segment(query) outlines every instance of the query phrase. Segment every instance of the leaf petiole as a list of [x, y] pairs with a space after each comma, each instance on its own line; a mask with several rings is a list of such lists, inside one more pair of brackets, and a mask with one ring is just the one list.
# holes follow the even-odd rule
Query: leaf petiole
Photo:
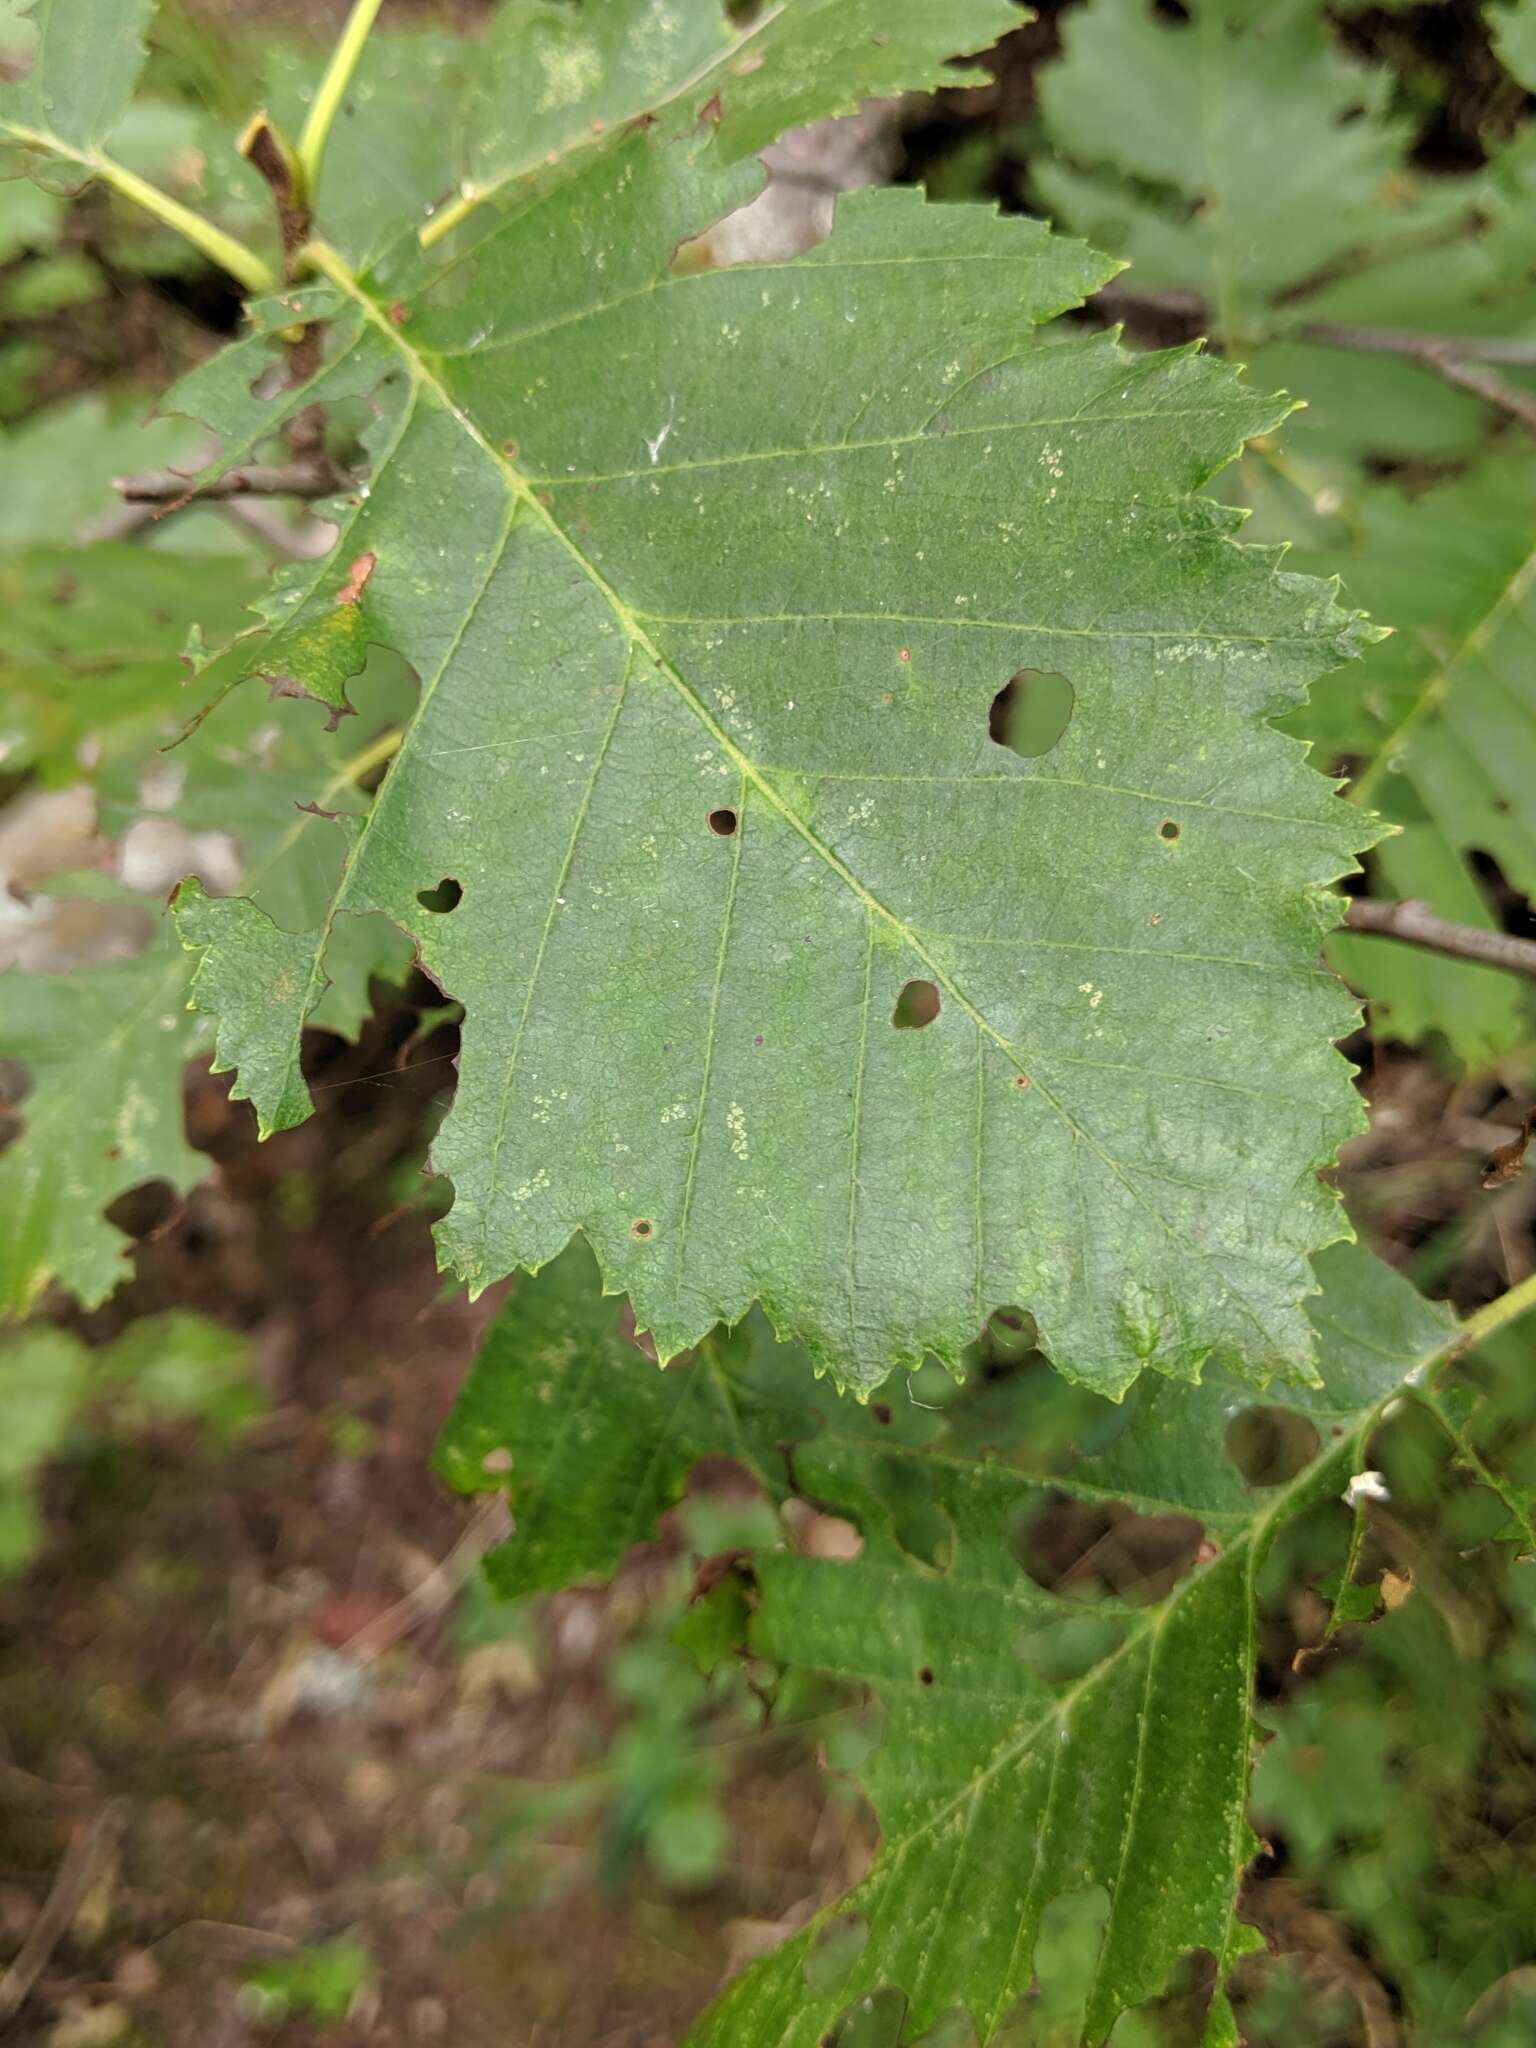
[[379, 11], [381, 0], [354, 0], [354, 7], [344, 27], [312, 105], [298, 144], [298, 159], [306, 193], [311, 203], [317, 188], [329, 133], [361, 56], [364, 46]]
[[236, 279], [250, 295], [259, 296], [277, 289], [280, 281], [275, 270], [243, 243], [113, 159], [98, 152], [71, 145], [52, 133], [8, 121], [0, 123], [0, 138], [74, 162], [182, 236]]

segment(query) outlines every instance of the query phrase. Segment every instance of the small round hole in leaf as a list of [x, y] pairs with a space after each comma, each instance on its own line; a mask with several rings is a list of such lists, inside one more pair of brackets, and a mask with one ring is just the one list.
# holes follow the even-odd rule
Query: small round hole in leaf
[[815, 1997], [833, 1996], [843, 1988], [868, 1941], [870, 1930], [868, 1920], [861, 1914], [850, 1912], [834, 1916], [823, 1926], [806, 1955], [803, 1967], [807, 1989]]
[[738, 829], [738, 814], [735, 809], [728, 807], [719, 807], [708, 812], [707, 821], [710, 830], [716, 837], [732, 837]]
[[[946, 2009], [924, 2033], [911, 2043], [911, 2048], [979, 2048], [977, 2030], [969, 2012], [962, 2007], [956, 2006]], [[999, 2036], [1000, 2048], [1003, 2037]]]
[[1164, 820], [1159, 827], [1159, 836], [1165, 843], [1174, 843], [1180, 838], [1181, 828], [1177, 822], [1172, 820]]
[[925, 1028], [939, 1016], [941, 1007], [939, 991], [934, 983], [924, 980], [911, 980], [902, 988], [892, 1014], [892, 1025], [899, 1030], [915, 1030]]
[[446, 914], [457, 908], [463, 897], [463, 889], [459, 881], [451, 877], [445, 877], [433, 888], [421, 890], [417, 895], [417, 901], [424, 909], [436, 914]]
[[1059, 673], [1020, 669], [995, 696], [990, 709], [988, 728], [991, 740], [1024, 758], [1037, 758], [1049, 752], [1063, 736], [1074, 712], [1075, 694], [1072, 684]]
[[841, 2014], [821, 2040], [821, 2048], [900, 2048], [905, 2037], [909, 2003], [906, 1993], [894, 1985], [886, 1984], [861, 1997]]
[[642, 1217], [634, 1220], [631, 1225], [630, 1230], [632, 1237], [639, 1240], [645, 1240], [651, 1238], [654, 1234], [654, 1224], [651, 1219]]
[[1196, 1561], [1204, 1535], [1202, 1524], [1191, 1515], [1176, 1513], [1141, 1514], [1123, 1502], [1085, 1500], [1059, 1495], [1021, 1513], [1008, 1532], [1015, 1559], [1037, 1585], [1062, 1597], [1091, 1602], [1109, 1596], [1132, 1606], [1148, 1605], [1163, 1598]]
[[1227, 1425], [1224, 1440], [1225, 1451], [1247, 1484], [1262, 1487], [1282, 1485], [1297, 1477], [1322, 1449], [1319, 1430], [1308, 1417], [1280, 1406], [1257, 1403], [1240, 1411]]
[[931, 1687], [935, 1682], [935, 1675], [932, 1668], [926, 1665], [919, 1670], [917, 1675], [920, 1683], [925, 1687]]

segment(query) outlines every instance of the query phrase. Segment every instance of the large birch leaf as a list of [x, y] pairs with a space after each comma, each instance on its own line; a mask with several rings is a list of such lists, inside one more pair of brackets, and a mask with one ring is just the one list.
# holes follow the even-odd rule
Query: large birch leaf
[[[374, 468], [330, 559], [281, 590], [254, 666], [339, 708], [369, 642], [395, 647], [423, 679], [419, 709], [317, 935], [262, 936], [240, 904], [198, 906], [198, 988], [269, 1129], [304, 1111], [294, 1058], [318, 948], [340, 912], [384, 911], [415, 938], [425, 967], [468, 1008], [458, 1096], [435, 1155], [457, 1189], [439, 1244], [472, 1287], [551, 1258], [580, 1226], [666, 1357], [758, 1298], [818, 1363], [865, 1387], [930, 1350], [954, 1360], [997, 1302], [1027, 1303], [1064, 1371], [1118, 1390], [1146, 1363], [1191, 1378], [1208, 1355], [1257, 1375], [1310, 1373], [1306, 1253], [1342, 1228], [1314, 1174], [1359, 1115], [1331, 1044], [1353, 1012], [1315, 960], [1335, 877], [1368, 831], [1268, 723], [1360, 637], [1326, 586], [1280, 573], [1275, 553], [1234, 545], [1235, 518], [1190, 493], [1285, 409], [1193, 352], [1130, 360], [1103, 334], [1042, 342], [1036, 329], [1113, 267], [1036, 226], [887, 191], [844, 200], [833, 240], [790, 264], [677, 275], [672, 251], [752, 189], [751, 167], [716, 177], [642, 130], [497, 229], [414, 303], [375, 298], [327, 253], [333, 358], [292, 403], [375, 393]], [[276, 427], [259, 335], [192, 379], [181, 399], [222, 431], [230, 458]], [[988, 735], [995, 698], [1021, 671], [1064, 677], [1072, 713], [1054, 745], [1028, 759]]]
[[[1213, 2044], [1237, 2039], [1219, 1984], [1253, 1936], [1236, 1919], [1237, 1882], [1254, 1846], [1246, 1823], [1257, 1576], [1276, 1533], [1303, 1510], [1344, 1493], [1381, 1407], [1449, 1348], [1455, 1321], [1365, 1252], [1340, 1245], [1318, 1260], [1319, 1388], [1285, 1394], [1301, 1468], [1280, 1486], [1248, 1486], [1225, 1451], [1251, 1393], [1222, 1373], [1195, 1389], [1145, 1377], [1119, 1411], [1026, 1363], [973, 1385], [941, 1415], [899, 1399], [866, 1407], [815, 1389], [758, 1320], [706, 1339], [694, 1360], [659, 1374], [621, 1335], [582, 1250], [518, 1289], [488, 1334], [438, 1454], [445, 1473], [464, 1489], [509, 1486], [517, 1533], [491, 1561], [493, 1579], [509, 1594], [607, 1574], [684, 1491], [690, 1467], [707, 1451], [738, 1457], [777, 1499], [793, 1491], [856, 1523], [864, 1542], [858, 1557], [834, 1562], [775, 1547], [755, 1551], [749, 1654], [867, 1687], [884, 1706], [881, 1736], [862, 1772], [883, 1841], [866, 1879], [785, 1946], [747, 1971], [689, 2038], [694, 2048], [977, 2047], [996, 2041], [1102, 2042], [1121, 2011], [1158, 1996], [1189, 1950], [1206, 1950], [1216, 1963], [1210, 2013], [1176, 2038]], [[1062, 1500], [1104, 1518], [1103, 1555], [1127, 1512], [1160, 1517], [1172, 1552], [1202, 1560], [1158, 1600], [1146, 1583], [1092, 1601], [1047, 1590], [1025, 1568], [1031, 1527]], [[1075, 2023], [1037, 2034], [1025, 2003], [1056, 1901], [1098, 1909], [1098, 1955]]]

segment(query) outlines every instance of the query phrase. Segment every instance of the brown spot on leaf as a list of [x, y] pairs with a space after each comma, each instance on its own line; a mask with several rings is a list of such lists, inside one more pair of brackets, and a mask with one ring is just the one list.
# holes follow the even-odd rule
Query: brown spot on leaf
[[353, 605], [358, 603], [377, 565], [377, 554], [371, 550], [358, 555], [349, 566], [347, 582], [338, 593], [335, 601], [338, 606]]

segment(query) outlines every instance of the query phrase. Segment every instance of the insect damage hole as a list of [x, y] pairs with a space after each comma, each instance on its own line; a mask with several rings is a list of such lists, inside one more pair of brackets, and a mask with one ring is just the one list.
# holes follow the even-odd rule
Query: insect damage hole
[[1242, 1410], [1229, 1421], [1224, 1434], [1224, 1451], [1247, 1483], [1260, 1488], [1285, 1484], [1296, 1478], [1320, 1452], [1322, 1440], [1318, 1428], [1306, 1415], [1274, 1404], [1257, 1403]]
[[425, 909], [435, 914], [446, 914], [457, 908], [463, 897], [463, 887], [457, 879], [445, 876], [435, 887], [417, 892], [417, 901]]
[[1039, 758], [1050, 751], [1064, 735], [1075, 708], [1075, 692], [1071, 683], [1059, 673], [1023, 669], [1015, 673], [991, 701], [988, 724], [989, 738], [1025, 759]]
[[712, 809], [707, 815], [708, 828], [715, 836], [725, 838], [733, 836], [738, 830], [739, 819], [737, 811], [729, 806]]
[[1170, 844], [1177, 841], [1181, 835], [1181, 827], [1175, 820], [1163, 820], [1158, 829], [1159, 838]]
[[630, 1227], [630, 1233], [633, 1238], [640, 1240], [650, 1239], [654, 1235], [655, 1225], [651, 1219], [642, 1217], [634, 1220]]
[[940, 1014], [941, 1004], [938, 987], [928, 980], [912, 980], [905, 984], [898, 996], [891, 1018], [892, 1025], [898, 1030], [918, 1030], [929, 1026]]

